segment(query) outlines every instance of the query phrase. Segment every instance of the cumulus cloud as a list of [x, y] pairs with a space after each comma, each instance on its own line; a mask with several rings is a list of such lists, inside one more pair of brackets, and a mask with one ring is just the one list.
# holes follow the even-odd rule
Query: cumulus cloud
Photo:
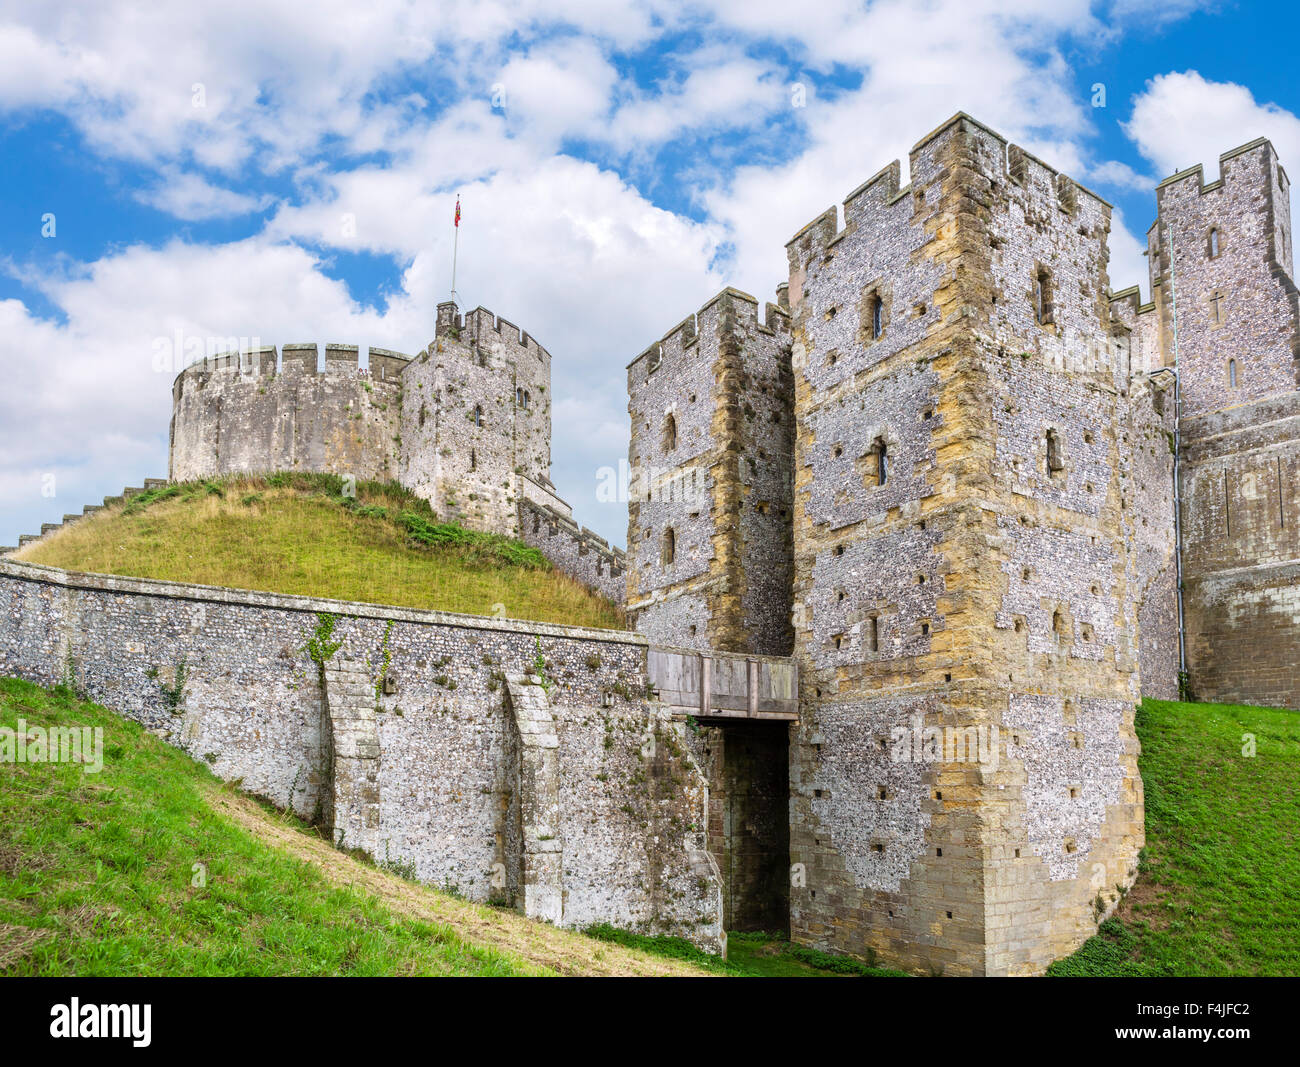
[[[960, 107], [1080, 178], [1133, 189], [1142, 179], [1128, 166], [1094, 158], [1092, 116], [1065, 59], [1071, 44], [1118, 32], [1084, 0], [1047, 5], [988, 0], [770, 2], [766, 1], [453, 0], [449, 2], [234, 0], [218, 5], [79, 4], [13, 0], [0, 24], [0, 115], [61, 114], [79, 131], [91, 159], [127, 160], [147, 176], [131, 194], [182, 222], [240, 220], [243, 236], [220, 245], [163, 237], [151, 245], [107, 248], [84, 263], [15, 268], [29, 299], [0, 302], [0, 342], [13, 385], [0, 399], [0, 424], [17, 443], [0, 458], [0, 503], [27, 529], [62, 512], [36, 496], [42, 472], [60, 471], [59, 498], [81, 504], [165, 468], [171, 378], [151, 366], [159, 337], [342, 341], [412, 351], [428, 341], [436, 303], [449, 289], [452, 202], [464, 199], [458, 286], [465, 308], [481, 302], [527, 329], [554, 353], [555, 481], [583, 519], [618, 544], [626, 532], [622, 509], [595, 504], [596, 471], [626, 455], [625, 363], [726, 283], [768, 299], [785, 272], [783, 244], [796, 230], [896, 156]], [[349, 252], [382, 257], [400, 272], [396, 289], [355, 299], [340, 276]], [[1141, 246], [1116, 213], [1111, 274], [1117, 287], [1138, 279]], [[1154, 163], [1164, 150], [1142, 107], [1166, 95], [1158, 78], [1136, 106], [1130, 132]], [[688, 156], [669, 182], [650, 166], [660, 152]], [[699, 143], [745, 145], [738, 168], [723, 154], [689, 151]]]
[[1272, 102], [1259, 103], [1249, 89], [1236, 83], [1209, 81], [1195, 70], [1162, 74], [1149, 80], [1134, 101], [1132, 116], [1123, 128], [1144, 157], [1150, 160], [1162, 176], [1202, 163], [1206, 167], [1205, 181], [1213, 181], [1218, 175], [1218, 155], [1260, 136], [1270, 138], [1283, 161], [1292, 160], [1300, 167], [1300, 117]]
[[190, 221], [237, 217], [263, 209], [271, 203], [270, 195], [256, 196], [238, 193], [211, 183], [201, 176], [192, 172], [181, 172], [173, 168], [165, 168], [158, 182], [150, 188], [137, 193], [137, 199], [179, 219]]

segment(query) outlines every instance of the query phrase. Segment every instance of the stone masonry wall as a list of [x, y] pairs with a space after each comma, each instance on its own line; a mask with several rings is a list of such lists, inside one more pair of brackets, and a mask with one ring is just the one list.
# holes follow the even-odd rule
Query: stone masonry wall
[[793, 433], [785, 310], [770, 303], [761, 322], [755, 298], [728, 288], [629, 365], [630, 463], [633, 473], [629, 504], [628, 603], [639, 631], [659, 642], [685, 647], [782, 654], [789, 652], [790, 500], [789, 468]]
[[611, 548], [604, 539], [551, 508], [526, 500], [519, 500], [519, 536], [525, 543], [537, 548], [560, 570], [600, 593], [615, 604], [623, 604], [626, 598], [625, 555], [621, 550]]
[[219, 355], [195, 364], [178, 375], [173, 385], [170, 479], [185, 481], [232, 473], [287, 471], [325, 471], [381, 481], [395, 477], [398, 465], [399, 386], [396, 375], [376, 376], [376, 362], [383, 372], [405, 365], [406, 357], [394, 353], [378, 360], [373, 349], [370, 372], [359, 370], [357, 346], [327, 345], [324, 372], [317, 372], [317, 345], [285, 344], [282, 348], [282, 365], [278, 373], [275, 348]]
[[[333, 826], [336, 840], [370, 850], [378, 861], [409, 863], [424, 882], [526, 908], [529, 855], [549, 854], [552, 897], [544, 916], [571, 927], [598, 922], [688, 938], [716, 952], [722, 949], [720, 882], [705, 846], [705, 779], [684, 746], [683, 727], [646, 699], [646, 643], [636, 635], [77, 573], [0, 560], [0, 672], [48, 685], [67, 681], [88, 697], [123, 713], [272, 802]], [[508, 680], [526, 688], [534, 674], [555, 734], [557, 816], [525, 842], [526, 828], [542, 826], [520, 774], [521, 705], [507, 700]], [[338, 651], [321, 669], [303, 650], [322, 612], [335, 616]]]
[[[1152, 232], [1151, 267], [1167, 325], [1161, 335], [1168, 362], [1173, 363], [1172, 304], [1178, 304], [1177, 354], [1182, 386], [1184, 415], [1190, 418], [1215, 410], [1294, 391], [1300, 383], [1300, 308], [1290, 266], [1290, 239], [1281, 240], [1281, 231], [1289, 229], [1289, 187], [1270, 142], [1260, 139], [1220, 156], [1221, 179], [1205, 185], [1200, 165], [1167, 178], [1157, 188], [1158, 221]], [[1217, 255], [1211, 247], [1211, 230], [1217, 237]], [[1235, 385], [1227, 362], [1236, 362]]]
[[1188, 656], [1193, 697], [1204, 700], [1228, 701], [1300, 708], [1300, 600], [1296, 580], [1300, 548], [1300, 396], [1295, 393], [1186, 420], [1183, 462], [1184, 530]]
[[549, 482], [551, 417], [549, 353], [511, 323], [480, 307], [461, 316], [453, 303], [439, 304], [437, 337], [411, 365], [403, 379], [400, 481], [430, 502], [439, 514], [467, 525], [513, 535], [519, 533], [517, 503], [523, 496], [521, 478]]
[[[1159, 218], [1151, 233], [1152, 273], [1160, 304], [1163, 348], [1168, 363], [1177, 360], [1183, 395], [1181, 493], [1183, 502], [1185, 605], [1190, 686], [1195, 699], [1300, 706], [1297, 660], [1300, 655], [1300, 604], [1295, 593], [1295, 562], [1300, 556], [1296, 509], [1298, 448], [1297, 387], [1300, 383], [1300, 316], [1291, 257], [1289, 182], [1270, 143], [1262, 138], [1220, 156], [1221, 178], [1206, 185], [1200, 166], [1173, 175], [1157, 188]], [[1177, 298], [1177, 346], [1172, 327]]]
[[[895, 164], [849, 197], [840, 231], [832, 209], [789, 244], [798, 433], [795, 470], [796, 656], [801, 662], [801, 722], [791, 744], [792, 860], [806, 871], [806, 887], [792, 891], [792, 936], [806, 943], [942, 973], [1034, 973], [1095, 931], [1098, 869], [1113, 908], [1114, 885], [1130, 882], [1141, 841], [1141, 798], [1131, 711], [1136, 692], [1136, 608], [1127, 586], [1118, 437], [1122, 398], [1107, 344], [1110, 328], [1104, 269], [1109, 207], [977, 123], [960, 115], [918, 144], [911, 156], [912, 187], [900, 189]], [[982, 739], [984, 759], [926, 755], [935, 730]], [[1047, 280], [1046, 316], [1034, 310], [1039, 279]], [[1059, 447], [1047, 461], [1049, 431]]]

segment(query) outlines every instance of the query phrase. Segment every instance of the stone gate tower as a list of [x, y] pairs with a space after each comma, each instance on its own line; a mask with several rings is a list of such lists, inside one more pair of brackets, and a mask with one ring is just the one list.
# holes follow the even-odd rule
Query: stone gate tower
[[801, 665], [801, 721], [791, 744], [792, 861], [807, 865], [807, 888], [792, 891], [792, 933], [799, 941], [950, 973], [1034, 973], [1095, 931], [1094, 900], [1105, 912], [1134, 877], [1143, 836], [1133, 706], [1137, 689], [1136, 607], [1127, 585], [1119, 432], [1126, 417], [1126, 385], [1102, 340], [1110, 334], [1105, 265], [1110, 206], [973, 120], [960, 114], [914, 147], [906, 189], [894, 163], [847, 198], [842, 229], [832, 208], [789, 243], [795, 386], [795, 651]]

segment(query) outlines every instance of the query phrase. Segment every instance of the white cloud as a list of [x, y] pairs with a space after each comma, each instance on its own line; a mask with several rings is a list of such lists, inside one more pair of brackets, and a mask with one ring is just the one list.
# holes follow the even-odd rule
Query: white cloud
[[210, 183], [200, 175], [168, 167], [164, 169], [158, 182], [152, 187], [137, 193], [137, 199], [182, 220], [193, 221], [243, 216], [265, 208], [272, 201], [269, 196], [258, 197], [239, 193]]
[[1145, 239], [1138, 238], [1127, 228], [1122, 210], [1116, 208], [1112, 215], [1112, 225], [1108, 246], [1110, 258], [1108, 268], [1108, 278], [1111, 291], [1120, 291], [1134, 285], [1139, 285], [1143, 300], [1150, 300], [1149, 265], [1145, 255], [1146, 247]]
[[1274, 103], [1258, 103], [1247, 87], [1229, 82], [1213, 82], [1194, 71], [1164, 73], [1147, 81], [1144, 91], [1135, 98], [1132, 116], [1123, 128], [1144, 157], [1152, 161], [1162, 177], [1200, 163], [1204, 165], [1206, 182], [1218, 178], [1218, 158], [1222, 153], [1261, 136], [1271, 139], [1283, 162], [1300, 169], [1300, 118]]
[[[63, 273], [24, 277], [66, 320], [46, 322], [16, 300], [0, 304], [0, 360], [16, 369], [0, 402], [0, 424], [18, 444], [0, 459], [0, 502], [28, 525], [52, 517], [50, 503], [31, 496], [41, 470], [82, 471], [60, 489], [90, 499], [165, 467], [170, 378], [150, 370], [151, 341], [179, 329], [197, 336], [353, 342], [410, 351], [428, 340], [435, 304], [448, 290], [453, 195], [464, 198], [458, 286], [465, 307], [481, 301], [534, 334], [554, 354], [555, 481], [584, 520], [617, 543], [623, 540], [622, 515], [594, 504], [595, 471], [626, 455], [625, 362], [728, 282], [767, 300], [785, 272], [784, 243], [796, 230], [961, 108], [1078, 177], [1132, 189], [1142, 178], [1118, 162], [1095, 162], [1089, 146], [1093, 116], [1064, 58], [1065, 43], [1112, 34], [1086, 0], [1044, 4], [971, 0], [790, 3], [780, 0], [671, 3], [667, 0], [369, 1], [228, 0], [225, 4], [150, 6], [11, 0], [0, 28], [0, 113], [59, 112], [80, 130], [92, 156], [142, 161], [154, 174], [137, 196], [182, 220], [240, 217], [267, 206], [256, 179], [282, 171], [294, 186], [259, 235], [217, 247], [174, 241], [117, 250]], [[727, 172], [707, 153], [688, 167], [688, 184], [670, 188], [680, 201], [658, 206], [620, 175], [699, 134], [754, 132], [768, 125], [783, 130], [761, 162]], [[329, 274], [333, 250], [390, 255], [403, 271], [398, 292], [360, 304]], [[689, 51], [653, 57], [664, 73], [636, 85], [619, 74], [628, 55], [651, 43], [685, 41]], [[861, 70], [861, 87], [808, 93], [806, 108], [790, 110], [789, 82]], [[1141, 247], [1115, 214], [1112, 283], [1130, 285]], [[601, 146], [603, 166], [556, 154], [569, 138]], [[490, 106], [494, 81], [506, 88], [506, 109]], [[734, 250], [729, 270], [712, 266], [725, 246]], [[704, 222], [687, 218], [684, 203], [703, 210]], [[29, 358], [31, 352], [57, 353], [45, 366]]]

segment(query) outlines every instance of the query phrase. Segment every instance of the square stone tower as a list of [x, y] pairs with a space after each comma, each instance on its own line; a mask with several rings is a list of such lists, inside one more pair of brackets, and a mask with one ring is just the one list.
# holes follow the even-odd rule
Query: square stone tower
[[911, 185], [901, 188], [896, 162], [848, 196], [842, 229], [833, 207], [788, 244], [795, 404], [793, 621], [801, 691], [801, 720], [790, 747], [793, 939], [836, 951], [879, 956], [922, 973], [1033, 974], [1089, 937], [1134, 876], [1142, 837], [1142, 798], [1132, 713], [1137, 695], [1136, 614], [1121, 520], [1128, 503], [1118, 440], [1127, 402], [1127, 370], [1113, 359], [1106, 272], [1110, 206], [969, 117], [960, 114], [919, 142], [910, 155]]
[[1292, 264], [1290, 183], [1271, 143], [1260, 138], [1220, 156], [1221, 178], [1206, 184], [1201, 166], [1175, 174], [1157, 187], [1158, 219], [1148, 235], [1152, 285], [1159, 312], [1159, 348], [1163, 363], [1178, 366], [1182, 390], [1182, 495], [1186, 628], [1190, 691], [1196, 699], [1300, 707], [1300, 446], [1300, 311]]
[[481, 307], [461, 315], [453, 302], [439, 304], [435, 341], [406, 367], [401, 377], [400, 481], [430, 502], [439, 514], [476, 528], [513, 535], [518, 533], [518, 500], [523, 497], [568, 508], [555, 496], [549, 482], [551, 414], [549, 353], [519, 327]]
[[754, 297], [726, 288], [628, 366], [629, 408], [631, 419], [628, 562], [628, 611], [638, 630], [657, 643], [692, 648], [777, 655], [790, 653], [791, 525], [791, 461], [794, 436], [788, 317], [784, 308], [769, 303], [761, 321]]

